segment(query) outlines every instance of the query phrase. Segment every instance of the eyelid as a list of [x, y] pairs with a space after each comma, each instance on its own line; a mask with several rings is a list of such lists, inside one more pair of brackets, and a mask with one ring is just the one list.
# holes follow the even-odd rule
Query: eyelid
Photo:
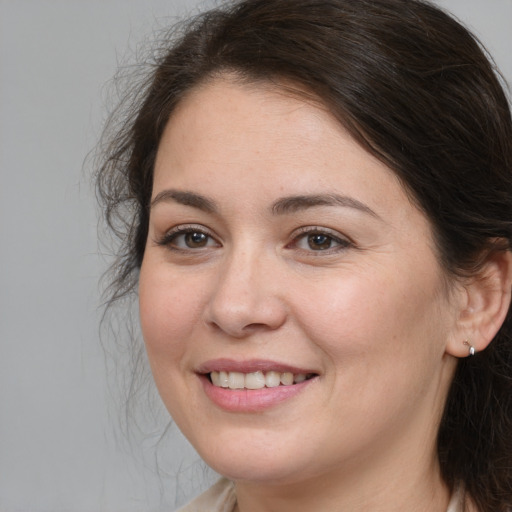
[[328, 236], [338, 244], [336, 247], [331, 248], [321, 251], [298, 249], [305, 252], [317, 255], [324, 255], [343, 250], [355, 246], [355, 243], [347, 236], [335, 230], [329, 228], [318, 226], [304, 226], [294, 231], [291, 236], [291, 242], [287, 244], [286, 248], [291, 248], [297, 245], [297, 242], [305, 236], [313, 234], [320, 234]]
[[202, 225], [198, 224], [180, 224], [173, 227], [166, 231], [162, 236], [158, 237], [155, 241], [157, 245], [166, 247], [172, 250], [181, 251], [196, 251], [208, 247], [194, 249], [192, 248], [182, 248], [172, 244], [173, 241], [179, 236], [195, 232], [204, 234], [214, 241], [220, 248], [220, 244], [217, 237], [209, 229]]

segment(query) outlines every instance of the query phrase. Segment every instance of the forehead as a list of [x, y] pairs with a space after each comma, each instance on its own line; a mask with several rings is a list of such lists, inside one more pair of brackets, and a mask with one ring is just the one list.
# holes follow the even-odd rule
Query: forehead
[[[247, 84], [234, 81], [227, 78], [218, 78], [193, 89], [180, 103], [170, 118], [160, 144], [156, 164], [156, 182], [162, 170], [173, 170], [176, 180], [183, 165], [190, 172], [199, 168], [203, 179], [208, 179], [218, 166], [238, 166], [239, 177], [265, 169], [276, 180], [287, 174], [292, 174], [294, 180], [299, 180], [306, 174], [314, 173], [319, 181], [324, 177], [322, 171], [332, 167], [334, 160], [341, 164], [357, 157], [357, 166], [353, 166], [361, 181], [366, 179], [364, 169], [369, 166], [377, 166], [395, 182], [393, 172], [360, 147], [337, 120], [320, 101], [300, 89], [264, 83]], [[216, 180], [221, 179], [219, 173], [215, 172]]]
[[[313, 96], [297, 88], [265, 82], [247, 83], [225, 77], [211, 80], [191, 90], [178, 105], [168, 122], [167, 131], [188, 131], [196, 137], [201, 137], [201, 142], [217, 142], [219, 138], [226, 143], [231, 141], [233, 150], [240, 148], [244, 151], [261, 149], [265, 142], [274, 148], [276, 140], [274, 136], [279, 135], [280, 149], [285, 149], [287, 140], [292, 143], [294, 137], [297, 142], [308, 141], [308, 145], [313, 144], [322, 144], [328, 130], [343, 131], [341, 126], [322, 103]], [[253, 139], [249, 136], [259, 131], [263, 125], [268, 137]], [[292, 148], [297, 151], [297, 144]]]
[[352, 138], [341, 124], [320, 102], [296, 89], [278, 87], [274, 84], [246, 84], [223, 78], [210, 81], [191, 91], [182, 101], [172, 115], [163, 134], [156, 160], [153, 197], [165, 188], [193, 189], [207, 196], [217, 190], [239, 197], [246, 195], [252, 200], [258, 190], [258, 197], [274, 201], [280, 196], [317, 193], [323, 194], [333, 191], [375, 204], [378, 210], [380, 203], [389, 204], [388, 197], [397, 204], [410, 202], [395, 174], [384, 164], [366, 151]]

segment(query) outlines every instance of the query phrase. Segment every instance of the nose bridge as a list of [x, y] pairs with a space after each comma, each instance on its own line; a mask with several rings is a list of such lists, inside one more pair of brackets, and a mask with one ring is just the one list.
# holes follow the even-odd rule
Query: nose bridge
[[286, 313], [284, 304], [277, 291], [276, 282], [279, 271], [279, 266], [276, 256], [267, 251], [256, 242], [236, 244], [225, 256], [219, 267], [219, 273], [216, 287], [212, 294], [208, 310], [207, 322], [213, 324], [228, 334], [235, 337], [244, 337], [257, 330], [269, 330], [278, 328], [285, 321]]

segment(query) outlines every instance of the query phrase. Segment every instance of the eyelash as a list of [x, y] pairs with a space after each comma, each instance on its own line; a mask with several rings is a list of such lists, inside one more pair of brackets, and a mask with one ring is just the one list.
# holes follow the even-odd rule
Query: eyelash
[[[299, 228], [293, 235], [293, 239], [284, 247], [287, 249], [296, 249], [305, 253], [326, 253], [331, 254], [345, 250], [353, 246], [353, 242], [346, 238], [325, 228], [313, 226]], [[212, 240], [217, 248], [222, 245], [204, 227], [197, 225], [179, 225], [164, 234], [160, 239], [156, 241], [157, 245], [166, 247], [171, 250], [184, 252], [205, 249], [211, 247]], [[181, 237], [185, 237], [188, 235], [201, 235], [205, 237], [206, 245], [194, 247], [187, 246], [187, 241], [184, 239], [182, 248], [175, 242]], [[315, 236], [325, 237], [325, 243], [330, 245], [324, 249], [314, 250], [309, 243], [310, 238]], [[298, 247], [301, 241], [305, 241], [308, 245], [310, 249]]]
[[[354, 246], [353, 242], [337, 233], [327, 229], [315, 226], [309, 226], [298, 229], [298, 231], [294, 233], [294, 238], [285, 248], [296, 248], [304, 252], [311, 253], [326, 254], [331, 254], [343, 251]], [[313, 250], [309, 244], [309, 239], [314, 236], [325, 237], [326, 241], [330, 246], [325, 249]], [[304, 241], [309, 245], [309, 249], [297, 247], [300, 241]], [[333, 244], [337, 244], [333, 247], [331, 245]]]
[[[164, 234], [156, 243], [160, 246], [164, 246], [175, 251], [193, 251], [197, 249], [202, 249], [208, 247], [212, 245], [208, 245], [210, 241], [215, 241], [216, 245], [221, 246], [208, 231], [202, 227], [197, 225], [179, 225]], [[194, 247], [180, 247], [176, 244], [176, 240], [180, 237], [185, 237], [188, 235], [193, 235], [196, 234], [207, 236], [206, 246], [193, 248]]]

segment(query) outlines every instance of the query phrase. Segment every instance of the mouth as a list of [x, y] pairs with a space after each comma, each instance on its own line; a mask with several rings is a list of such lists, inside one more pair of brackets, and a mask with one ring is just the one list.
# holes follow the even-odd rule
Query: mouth
[[292, 386], [310, 380], [318, 375], [314, 373], [299, 373], [271, 371], [258, 371], [246, 373], [234, 371], [224, 371], [212, 371], [206, 374], [207, 377], [213, 386], [223, 388], [234, 390], [257, 390], [265, 388], [273, 388], [285, 386]]
[[203, 363], [196, 369], [196, 373], [200, 378], [205, 394], [216, 406], [225, 411], [236, 413], [255, 413], [270, 409], [303, 393], [310, 388], [320, 375], [311, 368], [297, 367], [275, 361], [256, 359], [242, 361], [230, 359], [215, 359]]

